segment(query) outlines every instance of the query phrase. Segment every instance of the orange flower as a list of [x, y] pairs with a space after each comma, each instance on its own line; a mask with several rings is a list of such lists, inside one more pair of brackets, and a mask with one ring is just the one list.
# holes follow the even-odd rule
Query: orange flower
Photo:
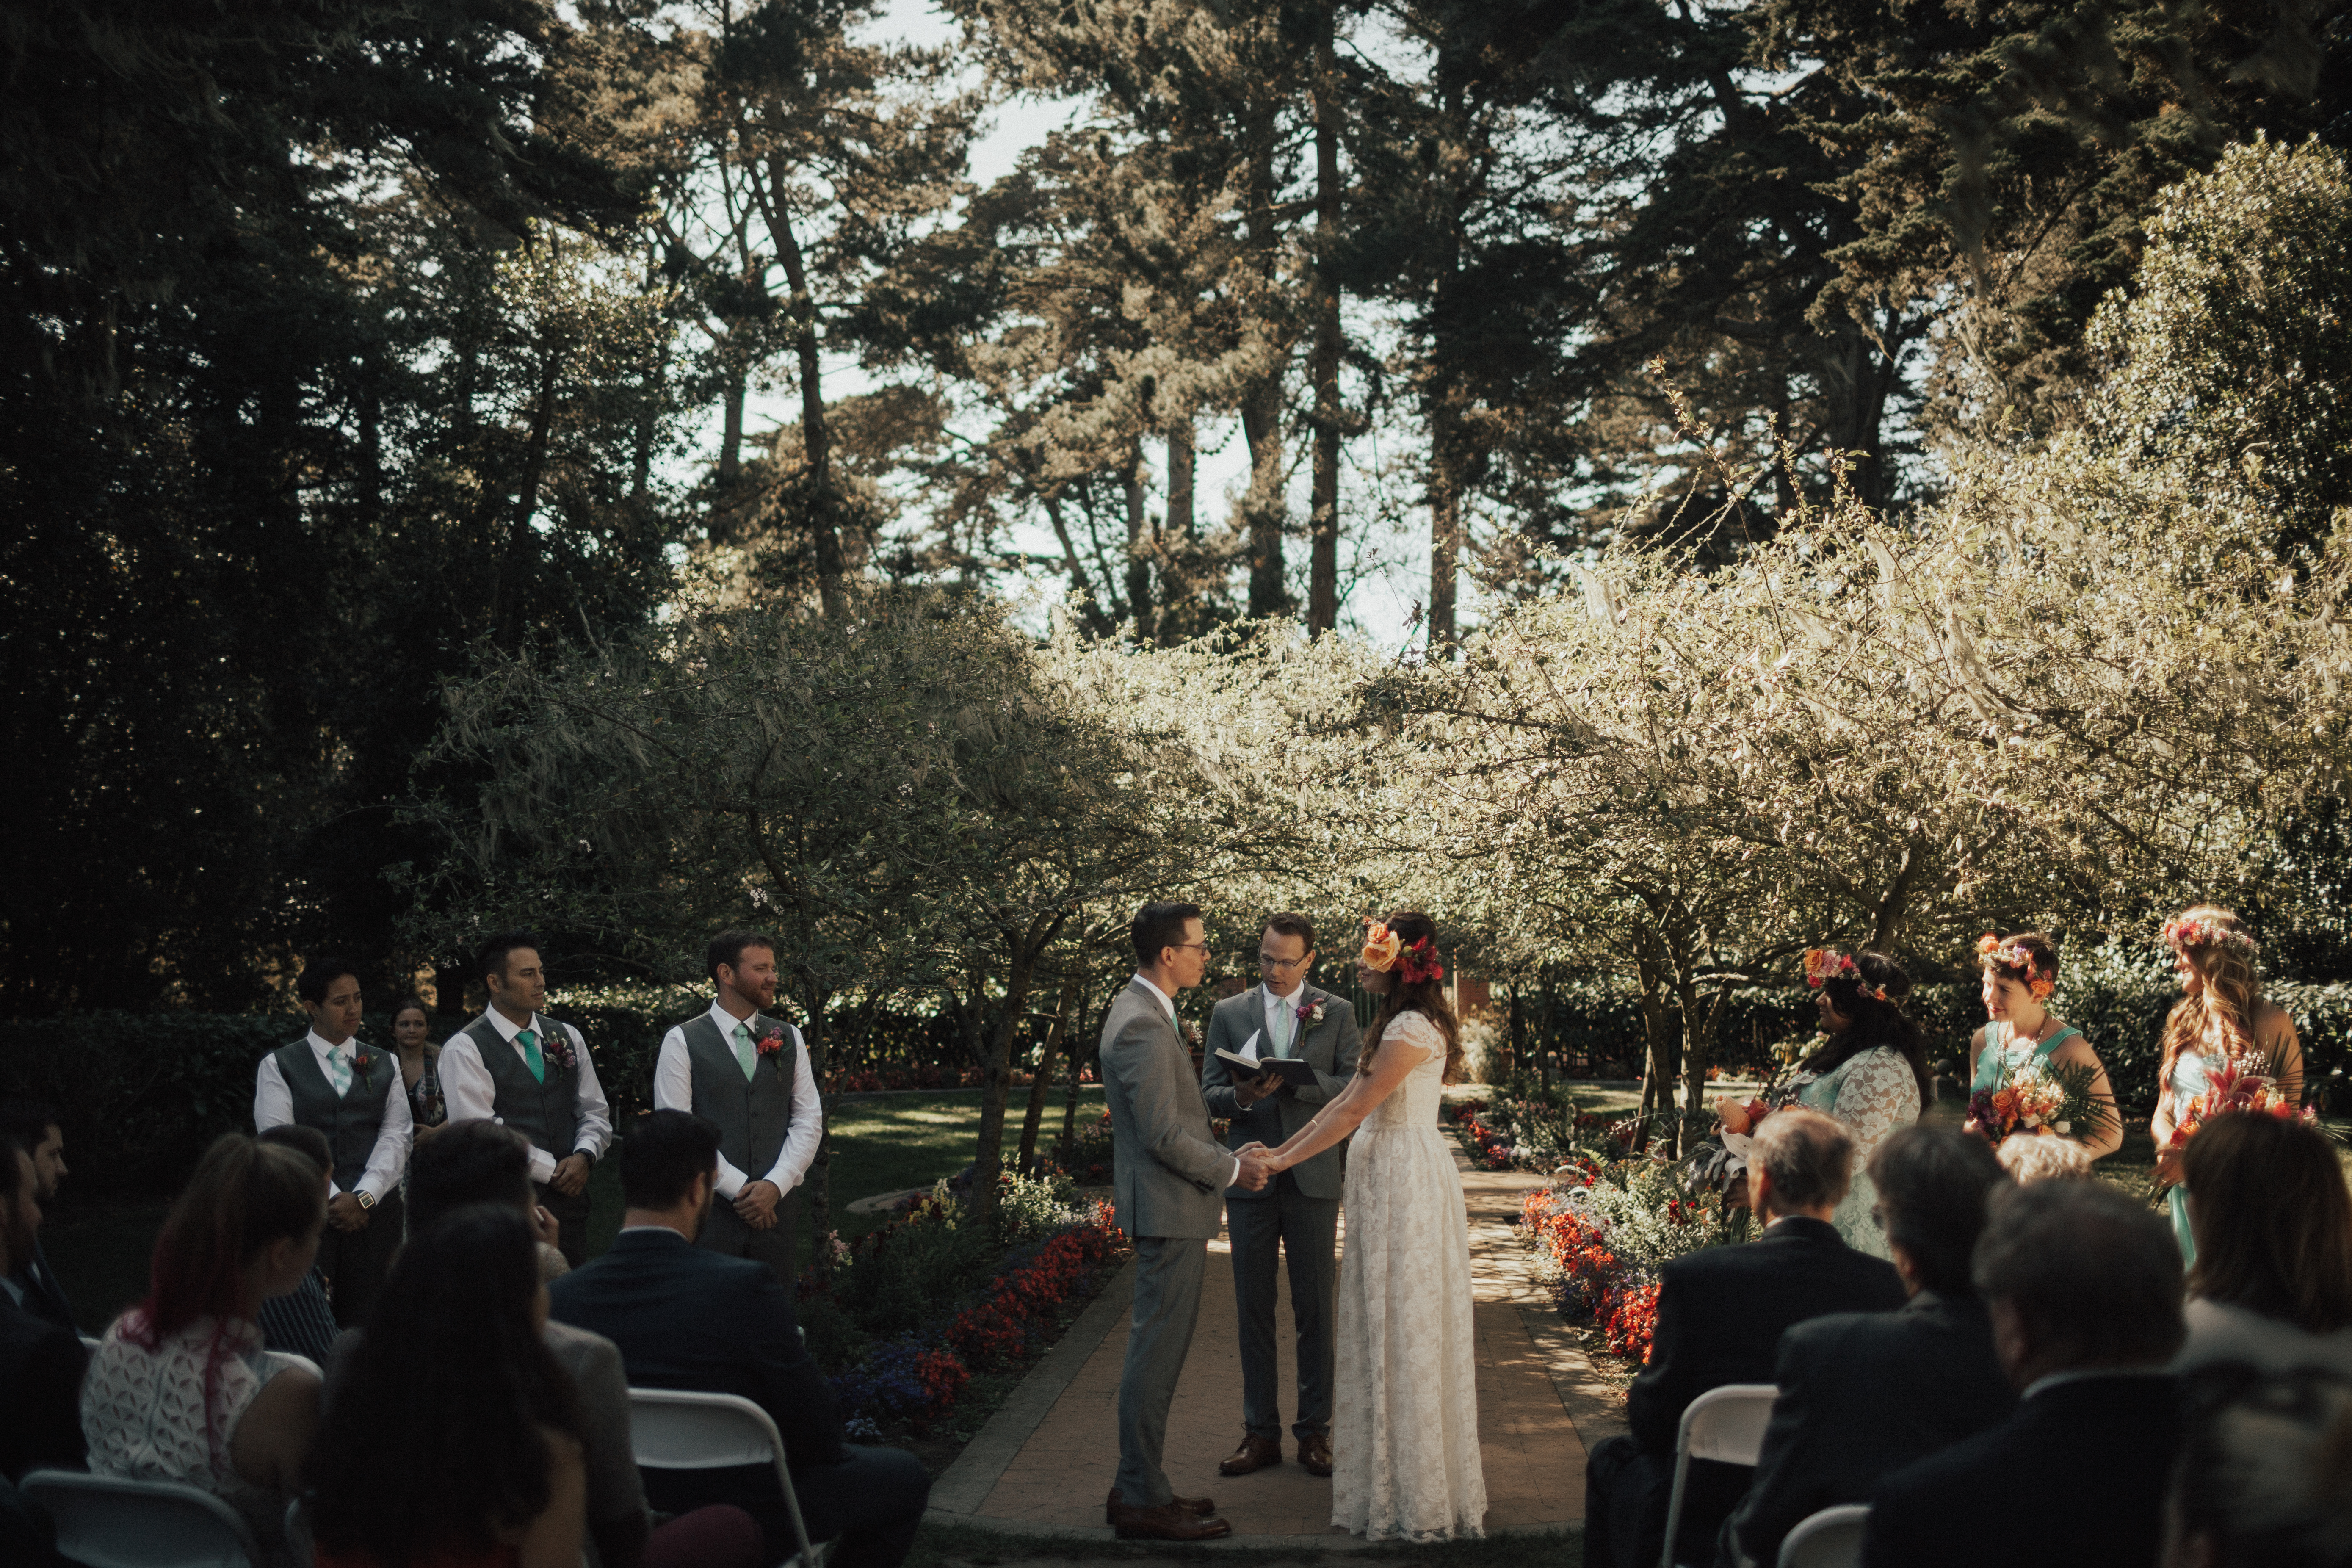
[[1359, 959], [1364, 967], [1379, 972], [1387, 972], [1396, 963], [1402, 949], [1401, 938], [1381, 922], [1374, 922], [1368, 920], [1366, 939]]

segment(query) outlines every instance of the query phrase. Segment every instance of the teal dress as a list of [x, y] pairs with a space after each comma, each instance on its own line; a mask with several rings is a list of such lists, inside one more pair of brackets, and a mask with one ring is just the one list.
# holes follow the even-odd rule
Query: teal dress
[[1999, 1089], [2015, 1069], [2029, 1063], [2042, 1064], [2068, 1039], [2078, 1037], [2080, 1032], [2072, 1026], [2064, 1026], [2038, 1047], [2029, 1039], [2020, 1039], [2011, 1026], [1998, 1022], [1986, 1025], [1987, 1042], [1979, 1053], [1969, 1092]]
[[1900, 1052], [1884, 1047], [1863, 1050], [1826, 1074], [1802, 1075], [1795, 1081], [1797, 1101], [1840, 1121], [1854, 1145], [1853, 1171], [1849, 1191], [1833, 1214], [1832, 1223], [1848, 1246], [1876, 1258], [1891, 1258], [1891, 1248], [1876, 1214], [1876, 1191], [1867, 1173], [1868, 1161], [1888, 1135], [1916, 1121], [1922, 1109], [1916, 1077]]
[[[2176, 1119], [2182, 1106], [2208, 1091], [2212, 1073], [2225, 1059], [2221, 1053], [2183, 1050], [2176, 1059], [2170, 1079], [2171, 1100]], [[2187, 1209], [2185, 1184], [2175, 1184], [2167, 1194], [2168, 1206], [2184, 1264], [2194, 1264], [2196, 1253]]]

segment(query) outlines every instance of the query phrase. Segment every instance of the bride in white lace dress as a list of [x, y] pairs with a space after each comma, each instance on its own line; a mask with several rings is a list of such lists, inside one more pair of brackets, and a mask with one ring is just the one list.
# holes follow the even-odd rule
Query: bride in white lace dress
[[1427, 1542], [1481, 1535], [1486, 1501], [1478, 1441], [1471, 1279], [1465, 1206], [1450, 1148], [1437, 1123], [1442, 1086], [1461, 1062], [1456, 1026], [1442, 993], [1433, 923], [1425, 916], [1404, 911], [1370, 929], [1359, 968], [1360, 984], [1384, 999], [1357, 1074], [1344, 1091], [1271, 1155], [1273, 1169], [1287, 1168], [1353, 1133], [1344, 1184], [1345, 1240], [1337, 1296], [1336, 1342], [1349, 1349], [1339, 1359], [1332, 1433], [1333, 1523], [1367, 1539]]

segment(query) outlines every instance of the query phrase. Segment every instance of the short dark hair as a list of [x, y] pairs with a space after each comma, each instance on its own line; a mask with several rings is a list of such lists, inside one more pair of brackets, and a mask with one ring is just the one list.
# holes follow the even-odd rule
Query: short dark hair
[[2059, 1356], [2064, 1367], [2151, 1365], [2170, 1360], [2184, 1338], [2181, 1254], [2169, 1225], [2142, 1205], [2102, 1181], [2053, 1181], [1993, 1190], [1988, 1225], [1975, 1249], [1972, 1274], [1980, 1296], [2007, 1302], [2023, 1321], [2035, 1345]]
[[357, 979], [360, 972], [357, 964], [339, 955], [321, 954], [306, 962], [296, 982], [295, 991], [299, 999], [313, 1005], [322, 1005], [333, 981], [347, 974]]
[[285, 1146], [309, 1159], [319, 1170], [322, 1177], [332, 1174], [333, 1162], [331, 1146], [325, 1133], [317, 1128], [299, 1123], [284, 1123], [262, 1130], [256, 1135], [259, 1142]]
[[1878, 1194], [1889, 1242], [1901, 1247], [1911, 1261], [1922, 1287], [1943, 1296], [1968, 1296], [1975, 1293], [1970, 1269], [1974, 1247], [1986, 1225], [1988, 1194], [2009, 1179], [1995, 1153], [1982, 1139], [1948, 1126], [1914, 1125], [1897, 1131], [1880, 1145], [1868, 1169]]
[[1749, 1160], [1769, 1174], [1774, 1209], [1784, 1214], [1834, 1205], [1843, 1200], [1851, 1184], [1853, 1143], [1842, 1124], [1832, 1118], [1799, 1106], [1778, 1110], [1758, 1126]]
[[[12, 1130], [0, 1130], [0, 1202], [11, 1202], [18, 1196], [20, 1180], [29, 1182], [36, 1180], [31, 1171], [32, 1147]], [[22, 1266], [26, 1260], [11, 1258], [8, 1263], [12, 1269]], [[17, 1157], [20, 1153], [26, 1157], [21, 1165]]]
[[484, 978], [495, 974], [503, 978], [512, 952], [524, 947], [538, 952], [541, 944], [537, 934], [528, 930], [518, 929], [493, 935], [481, 946], [476, 967], [476, 974]]
[[730, 929], [713, 937], [706, 948], [706, 966], [709, 977], [715, 985], [719, 966], [740, 970], [742, 952], [751, 947], [764, 947], [773, 952], [777, 945], [773, 938], [765, 933], [752, 930]]
[[667, 1209], [682, 1200], [698, 1176], [715, 1173], [719, 1153], [720, 1130], [713, 1121], [687, 1111], [665, 1109], [644, 1113], [635, 1119], [621, 1144], [618, 1158], [625, 1201], [630, 1208]]
[[2204, 1535], [2216, 1563], [2274, 1568], [2338, 1568], [2352, 1552], [2352, 1381], [2314, 1365], [2285, 1373], [2264, 1373], [2247, 1363], [2230, 1361], [2197, 1370], [2188, 1376], [2187, 1418], [2169, 1493], [2183, 1535]]
[[1139, 964], [1147, 968], [1156, 964], [1163, 949], [1181, 942], [1185, 921], [1202, 918], [1200, 907], [1189, 902], [1159, 901], [1143, 904], [1134, 916], [1130, 927], [1131, 939]]
[[28, 1149], [37, 1148], [46, 1138], [49, 1128], [62, 1128], [62, 1118], [57, 1107], [46, 1101], [26, 1098], [11, 1098], [0, 1100], [0, 1134], [12, 1135], [22, 1141]]
[[488, 1119], [446, 1123], [415, 1149], [408, 1170], [407, 1221], [411, 1234], [421, 1235], [445, 1215], [475, 1204], [498, 1204], [530, 1211], [535, 1201], [530, 1173], [530, 1143], [520, 1132]]
[[1264, 930], [1299, 938], [1307, 952], [1315, 951], [1316, 941], [1313, 924], [1308, 917], [1296, 912], [1282, 911], [1267, 916]]

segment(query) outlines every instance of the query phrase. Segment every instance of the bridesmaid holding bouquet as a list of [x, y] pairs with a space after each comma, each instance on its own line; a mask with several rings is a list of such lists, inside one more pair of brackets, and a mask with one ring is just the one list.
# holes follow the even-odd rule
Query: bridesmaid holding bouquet
[[2053, 991], [2058, 964], [2055, 948], [2044, 933], [2029, 931], [2004, 936], [1986, 935], [1978, 944], [1982, 969], [1981, 996], [1990, 1021], [1970, 1037], [1970, 1094], [2000, 1089], [2020, 1068], [2033, 1066], [2089, 1069], [2089, 1100], [2097, 1111], [2092, 1131], [2075, 1140], [2093, 1161], [2115, 1152], [2123, 1142], [2121, 1121], [2105, 1066], [2082, 1033], [2049, 1010], [2046, 1005]]

